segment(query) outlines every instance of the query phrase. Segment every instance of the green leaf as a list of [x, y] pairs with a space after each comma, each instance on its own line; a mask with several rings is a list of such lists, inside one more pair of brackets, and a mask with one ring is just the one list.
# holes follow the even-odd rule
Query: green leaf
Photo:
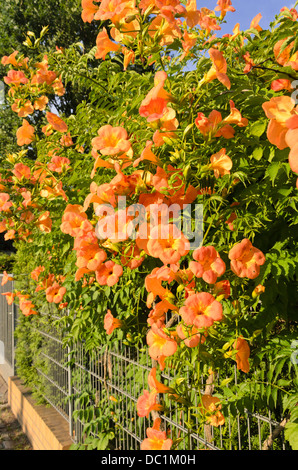
[[259, 120], [252, 124], [250, 131], [252, 135], [257, 137], [261, 137], [265, 131], [267, 127], [267, 120]]
[[266, 171], [266, 175], [269, 176], [270, 179], [272, 183], [272, 187], [274, 184], [274, 182], [276, 178], [280, 168], [281, 168], [280, 163], [281, 162], [274, 162], [270, 164]]
[[193, 126], [194, 126], [194, 123], [192, 123], [188, 125], [185, 129], [183, 133], [183, 137], [185, 137]]
[[293, 450], [298, 450], [298, 423], [288, 422], [285, 427], [285, 439], [288, 440]]
[[70, 242], [68, 242], [64, 244], [62, 251], [62, 255], [64, 255], [70, 248]]
[[258, 161], [261, 160], [261, 159], [263, 155], [264, 150], [263, 147], [256, 147], [253, 152], [252, 155], [254, 159]]
[[97, 450], [105, 450], [107, 447], [109, 443], [109, 435], [104, 435], [99, 441], [97, 445]]

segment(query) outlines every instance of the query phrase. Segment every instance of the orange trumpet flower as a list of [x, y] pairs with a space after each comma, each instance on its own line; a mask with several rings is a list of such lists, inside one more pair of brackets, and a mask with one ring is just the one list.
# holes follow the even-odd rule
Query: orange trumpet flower
[[30, 125], [28, 121], [24, 118], [22, 126], [18, 129], [16, 134], [17, 138], [17, 145], [21, 146], [25, 145], [29, 145], [30, 143], [34, 141], [35, 137], [34, 132], [34, 127]]
[[154, 80], [154, 86], [149, 92], [145, 98], [142, 102], [139, 109], [139, 113], [142, 117], [146, 117], [148, 122], [152, 122], [161, 119], [168, 109], [167, 106], [168, 102], [171, 100], [171, 96], [164, 88], [164, 84], [168, 75], [164, 72], [161, 71], [156, 73]]
[[10, 210], [10, 208], [12, 205], [13, 204], [11, 200], [10, 202], [10, 198], [9, 194], [5, 193], [0, 193], [0, 212], [6, 212]]
[[97, 49], [95, 54], [95, 58], [97, 59], [101, 59], [105, 60], [106, 56], [109, 52], [117, 52], [119, 51], [121, 47], [120, 45], [113, 42], [109, 37], [106, 28], [103, 28], [101, 32], [98, 35], [96, 41]]
[[166, 431], [161, 431], [160, 429], [161, 419], [157, 417], [154, 421], [153, 427], [146, 430], [147, 437], [141, 444], [140, 450], [170, 450], [173, 443], [173, 441], [167, 437]]
[[211, 424], [213, 426], [217, 427], [224, 424], [225, 423], [225, 419], [223, 415], [220, 410], [221, 410], [221, 408], [220, 399], [207, 394], [203, 394], [201, 398], [202, 402], [203, 403], [199, 405], [199, 407], [207, 422]]
[[78, 236], [85, 232], [93, 230], [93, 226], [88, 220], [87, 216], [83, 207], [77, 204], [73, 205], [69, 204], [66, 208], [62, 217], [62, 222], [60, 228], [62, 232], [70, 235], [74, 237]]
[[123, 267], [111, 260], [110, 260], [108, 261], [107, 261], [99, 267], [99, 269], [95, 271], [96, 277], [97, 282], [101, 285], [106, 285], [111, 286], [116, 284], [119, 280], [123, 273]]
[[155, 392], [156, 393], [174, 393], [174, 390], [158, 381], [156, 377], [156, 371], [157, 373], [156, 367], [153, 367], [150, 372], [148, 376], [148, 383], [150, 390]]
[[293, 55], [292, 52], [294, 44], [294, 41], [292, 42], [284, 48], [282, 52], [281, 53], [281, 49], [287, 39], [287, 38], [278, 41], [275, 45], [273, 49], [276, 61], [281, 65], [285, 67], [291, 67], [295, 70], [298, 70], [298, 51], [296, 51]]
[[196, 347], [199, 343], [203, 344], [205, 342], [207, 333], [203, 335], [199, 333], [197, 328], [193, 326], [191, 328], [184, 326], [182, 323], [177, 326], [176, 330], [179, 337], [184, 343], [187, 347], [191, 348]]
[[258, 276], [260, 272], [260, 268], [265, 262], [265, 257], [263, 253], [258, 249], [254, 247], [251, 242], [247, 239], [243, 239], [240, 243], [238, 243], [230, 250], [229, 254], [229, 258], [231, 261], [230, 265], [232, 270], [238, 277], [242, 278], [246, 277], [250, 279], [254, 279]]
[[250, 348], [246, 340], [244, 340], [241, 336], [234, 342], [233, 347], [237, 352], [236, 353], [236, 357], [237, 369], [242, 371], [246, 373], [248, 373], [250, 369], [249, 361], [248, 360], [250, 356]]
[[204, 247], [197, 248], [193, 253], [193, 257], [196, 261], [195, 262], [191, 261], [188, 266], [196, 277], [201, 277], [206, 282], [210, 284], [214, 284], [217, 280], [217, 278], [223, 275], [226, 269], [225, 263], [221, 258], [219, 254], [213, 246], [208, 246]]
[[92, 145], [94, 150], [99, 150], [102, 155], [120, 155], [130, 151], [131, 145], [128, 139], [128, 135], [126, 131], [123, 127], [113, 127], [110, 125], [105, 125], [98, 130], [98, 136], [92, 139]]
[[186, 255], [189, 251], [190, 246], [189, 242], [183, 234], [177, 227], [176, 225], [172, 224], [164, 225], [160, 224], [157, 226], [153, 227], [150, 233], [149, 240], [147, 246], [148, 251], [150, 255], [161, 260], [165, 265], [177, 263], [181, 258], [181, 257]]
[[68, 128], [67, 124], [58, 116], [54, 113], [50, 112], [47, 112], [46, 115], [47, 120], [51, 127], [55, 130], [61, 132], [67, 132]]
[[43, 232], [48, 233], [50, 233], [52, 228], [52, 218], [51, 220], [49, 211], [45, 211], [41, 216], [39, 216], [37, 223], [38, 228]]
[[[81, 15], [81, 17], [84, 22], [88, 22], [90, 23], [93, 21], [94, 17], [97, 12], [99, 7], [93, 3], [93, 0], [82, 0], [81, 4], [83, 9]], [[99, 0], [94, 0], [97, 1]]]
[[8, 85], [14, 85], [18, 86], [22, 84], [27, 84], [28, 82], [28, 80], [25, 75], [23, 71], [15, 70], [9, 70], [9, 71], [6, 77], [4, 77], [4, 82]]
[[120, 320], [114, 317], [113, 316], [110, 310], [107, 310], [107, 312], [104, 318], [104, 328], [106, 332], [108, 335], [112, 334], [115, 329], [117, 328], [121, 328], [123, 324], [124, 323]]
[[12, 305], [13, 302], [15, 297], [15, 294], [11, 292], [7, 292], [0, 294], [6, 297], [6, 300], [8, 305]]
[[211, 68], [204, 77], [203, 81], [207, 83], [212, 81], [217, 78], [223, 85], [229, 89], [231, 88], [231, 84], [229, 79], [226, 74], [227, 70], [227, 64], [225, 59], [223, 55], [219, 50], [212, 48], [209, 49], [209, 54], [213, 64]]
[[49, 303], [55, 303], [57, 304], [61, 302], [66, 292], [66, 288], [61, 286], [60, 285], [58, 282], [54, 282], [52, 286], [49, 286], [46, 290], [46, 298]]
[[212, 168], [213, 169], [215, 178], [219, 178], [221, 176], [228, 174], [230, 174], [230, 170], [231, 170], [233, 165], [232, 161], [229, 156], [226, 155], [226, 149], [224, 148], [217, 152], [218, 153], [212, 155], [210, 159], [211, 161], [210, 168]]
[[220, 18], [223, 19], [225, 18], [227, 12], [234, 12], [236, 11], [234, 7], [232, 5], [232, 1], [230, 0], [218, 0], [217, 5], [214, 10], [215, 11], [220, 11], [221, 13]]
[[210, 294], [205, 292], [201, 292], [189, 296], [185, 301], [184, 306], [180, 308], [179, 313], [182, 317], [183, 321], [188, 325], [193, 325], [198, 328], [207, 328], [213, 325], [214, 321], [221, 321], [223, 318], [222, 309], [222, 305]]
[[162, 410], [162, 406], [158, 404], [156, 400], [157, 400], [158, 393], [156, 393], [153, 389], [150, 393], [148, 390], [143, 390], [143, 394], [138, 398], [137, 403], [137, 413], [139, 417], [149, 417], [150, 412], [154, 410], [157, 411]]
[[17, 113], [19, 117], [23, 118], [26, 117], [34, 112], [34, 108], [30, 100], [27, 100], [25, 103], [21, 104], [21, 100], [19, 99], [17, 99], [13, 104], [11, 107], [12, 110]]
[[176, 352], [177, 348], [177, 344], [175, 340], [169, 336], [164, 332], [163, 328], [159, 328], [155, 323], [153, 323], [150, 330], [147, 334], [147, 343], [149, 347], [149, 354], [151, 358], [158, 361], [160, 365], [161, 370], [163, 370], [165, 366], [164, 362], [165, 358], [171, 356]]

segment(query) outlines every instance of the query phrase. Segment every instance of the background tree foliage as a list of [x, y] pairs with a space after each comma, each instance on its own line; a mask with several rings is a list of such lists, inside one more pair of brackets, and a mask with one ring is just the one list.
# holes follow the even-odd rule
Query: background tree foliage
[[[38, 57], [42, 53], [46, 54], [57, 47], [66, 48], [76, 42], [80, 43], [83, 50], [88, 51], [94, 46], [99, 27], [94, 23], [84, 23], [81, 19], [81, 0], [75, 0], [71, 2], [61, 0], [50, 0], [46, 2], [41, 2], [37, 0], [8, 0], [1, 5], [0, 20], [0, 57], [7, 55], [16, 50], [31, 57]], [[17, 127], [16, 115], [7, 107], [2, 108], [0, 117], [1, 127], [0, 143], [2, 153], [5, 149], [9, 152], [16, 149], [14, 138]], [[52, 96], [52, 105], [61, 112], [70, 114], [84, 97], [69, 85], [65, 95], [59, 98]], [[32, 30], [38, 38], [42, 30], [46, 25], [48, 29], [48, 34], [44, 36], [37, 50], [29, 50], [24, 43], [27, 37], [27, 32]], [[0, 63], [0, 81], [6, 74], [5, 69]]]
[[[7, 0], [1, 5], [0, 18], [0, 57], [6, 56], [17, 50], [21, 53], [34, 57], [39, 58], [41, 53], [45, 54], [57, 47], [66, 48], [75, 42], [80, 43], [82, 48], [87, 51], [94, 47], [99, 25], [81, 22], [81, 0], [74, 0], [70, 2], [63, 0], [50, 0], [44, 3], [37, 0]], [[1, 151], [0, 162], [5, 154], [16, 152], [18, 148], [15, 139], [16, 132], [19, 126], [19, 119], [6, 102], [0, 105], [0, 145]], [[84, 86], [79, 90], [68, 84], [65, 95], [59, 98], [52, 96], [51, 103], [54, 108], [69, 115], [86, 96]], [[43, 41], [39, 45], [38, 50], [29, 50], [24, 43], [27, 37], [27, 32], [32, 30], [38, 38], [44, 26], [48, 26], [48, 34], [43, 37]], [[1, 233], [1, 251], [13, 251], [12, 242], [5, 241]], [[2, 83], [6, 72], [5, 68], [0, 62], [0, 79]], [[42, 118], [36, 113], [35, 119]], [[5, 86], [7, 93], [9, 87]]]

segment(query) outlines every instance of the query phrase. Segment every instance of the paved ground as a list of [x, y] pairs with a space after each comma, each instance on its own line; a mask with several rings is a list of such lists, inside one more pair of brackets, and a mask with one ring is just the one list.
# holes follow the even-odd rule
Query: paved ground
[[0, 374], [0, 450], [32, 450], [31, 445], [26, 436], [22, 431], [21, 427], [11, 411], [7, 399], [8, 394], [7, 385]]

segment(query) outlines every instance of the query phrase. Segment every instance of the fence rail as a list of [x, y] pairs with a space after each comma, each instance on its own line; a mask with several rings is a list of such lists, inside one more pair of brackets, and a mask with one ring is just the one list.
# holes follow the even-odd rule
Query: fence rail
[[[35, 333], [40, 339], [40, 353], [34, 358], [32, 366], [37, 371], [39, 379], [37, 387], [39, 392], [47, 402], [53, 406], [69, 424], [69, 432], [74, 444], [85, 443], [86, 424], [94, 422], [89, 430], [92, 436], [99, 439], [103, 434], [102, 423], [104, 423], [104, 433], [108, 427], [111, 432], [109, 439], [110, 448], [117, 450], [138, 450], [142, 441], [146, 436], [146, 428], [152, 425], [152, 420], [138, 417], [136, 403], [138, 398], [148, 386], [147, 381], [148, 374], [152, 367], [152, 361], [148, 354], [122, 344], [114, 344], [107, 348], [106, 344], [91, 355], [85, 351], [84, 343], [79, 343], [72, 350], [64, 346], [63, 336], [60, 330], [55, 327], [55, 320], [59, 319], [52, 313], [40, 313], [41, 322], [37, 320], [30, 323]], [[255, 450], [262, 449], [263, 444], [278, 424], [273, 411], [269, 411], [267, 416], [257, 412], [251, 413], [246, 409], [236, 416], [227, 416], [225, 425], [217, 428], [207, 425], [197, 433], [189, 434], [185, 423], [187, 419], [182, 413], [178, 414], [169, 401], [166, 413], [160, 415], [165, 426], [171, 429], [171, 437], [182, 438], [178, 449], [196, 450], [201, 449], [219, 450], [224, 449]], [[7, 364], [11, 366], [10, 373], [14, 374], [14, 344], [12, 340], [16, 319], [8, 308], [4, 296], [0, 296], [0, 339], [5, 342], [5, 356]], [[283, 451], [286, 447], [282, 432], [274, 442], [274, 449]], [[174, 378], [175, 371], [162, 375], [165, 382]], [[5, 285], [6, 292], [14, 286]], [[235, 367], [235, 381], [237, 381], [237, 371]]]

